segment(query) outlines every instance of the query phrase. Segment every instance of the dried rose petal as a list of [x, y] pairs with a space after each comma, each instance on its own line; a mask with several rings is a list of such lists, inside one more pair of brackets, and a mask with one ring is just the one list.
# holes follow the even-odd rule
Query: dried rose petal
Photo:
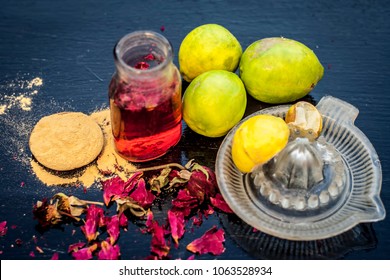
[[210, 253], [214, 255], [218, 255], [222, 254], [225, 250], [223, 243], [225, 239], [224, 238], [224, 233], [223, 229], [219, 229], [218, 230], [216, 226], [214, 226], [199, 238], [194, 240], [194, 241], [187, 245], [186, 249], [193, 253], [197, 253], [202, 254]]
[[50, 204], [47, 199], [43, 199], [42, 201], [37, 201], [33, 208], [33, 214], [35, 219], [37, 219], [40, 225], [45, 228], [46, 227], [62, 222], [62, 216], [57, 210], [57, 204]]
[[118, 216], [119, 214], [119, 226], [123, 228], [127, 228], [128, 226], [128, 220], [127, 216], [123, 213], [119, 213]]
[[59, 253], [55, 252], [55, 254], [54, 252], [51, 258], [51, 260], [59, 260]]
[[188, 190], [186, 189], [181, 189], [178, 193], [177, 197], [172, 201], [173, 208], [171, 208], [175, 211], [182, 211], [185, 217], [189, 216], [192, 210], [193, 209], [199, 206], [198, 199], [190, 194]]
[[151, 187], [151, 190], [157, 192], [157, 194], [160, 194], [162, 188], [169, 184], [170, 181], [169, 176], [170, 172], [171, 174], [171, 168], [167, 167], [168, 168], [165, 168], [160, 171], [160, 175], [151, 177], [148, 182]]
[[234, 213], [225, 201], [220, 193], [217, 193], [214, 198], [212, 196], [210, 199], [211, 204], [215, 207], [221, 210], [226, 213]]
[[204, 166], [197, 164], [196, 163], [192, 169], [192, 173], [190, 178], [187, 184], [187, 188], [192, 196], [194, 196], [198, 198], [200, 205], [206, 199], [210, 197], [215, 195], [217, 188], [216, 178], [214, 172], [210, 169]]
[[145, 208], [149, 208], [152, 204], [155, 198], [155, 197], [152, 192], [147, 190], [145, 181], [142, 177], [138, 182], [137, 187], [130, 195], [130, 197], [142, 207], [145, 209]]
[[105, 205], [109, 205], [113, 197], [120, 196], [122, 195], [124, 188], [125, 182], [118, 176], [116, 176], [102, 182], [103, 194], [103, 200], [105, 204]]
[[43, 249], [38, 246], [35, 247], [35, 248], [37, 252], [42, 253], [40, 254], [44, 254], [44, 251], [42, 250]]
[[202, 213], [207, 220], [208, 216], [213, 214], [214, 213], [214, 209], [209, 205], [208, 204], [206, 209], [203, 209]]
[[141, 61], [142, 62], [138, 62], [134, 67], [134, 68], [142, 70], [146, 70], [146, 69], [150, 68], [150, 66], [147, 62]]
[[203, 222], [203, 220], [201, 212], [200, 213], [199, 211], [198, 216], [194, 216], [192, 219], [192, 221], [193, 225], [197, 226], [201, 226]]
[[3, 221], [1, 222], [0, 223], [0, 236], [5, 236], [7, 232], [8, 228], [6, 225], [7, 225], [7, 221]]
[[146, 214], [146, 220], [145, 224], [146, 228], [141, 230], [142, 233], [148, 233], [153, 231], [154, 216], [152, 211], [150, 210], [148, 210]]
[[72, 254], [72, 257], [77, 260], [87, 260], [92, 259], [93, 255], [90, 249], [88, 248], [83, 248], [83, 249], [76, 251], [75, 250]]
[[145, 61], [146, 60], [150, 60], [151, 61], [156, 59], [154, 55], [151, 53], [147, 54], [149, 55], [144, 56]]
[[168, 220], [171, 232], [172, 239], [173, 239], [176, 245], [179, 243], [179, 239], [183, 236], [185, 231], [184, 218], [184, 214], [181, 212], [173, 211], [169, 210], [167, 214], [168, 216]]
[[112, 245], [112, 243], [106, 241], [102, 241], [101, 244], [101, 249], [98, 253], [98, 259], [101, 260], [115, 260], [119, 259], [120, 253], [120, 249], [118, 245]]
[[133, 199], [129, 198], [125, 198], [127, 199], [116, 199], [117, 207], [117, 212], [120, 214], [124, 213], [127, 209], [128, 210], [132, 213], [131, 214], [137, 217], [141, 217], [145, 215], [146, 213], [145, 209], [138, 204], [138, 203], [133, 201]]
[[181, 171], [173, 170], [169, 173], [169, 185], [167, 189], [169, 189], [173, 187], [180, 187], [185, 185], [189, 180], [191, 176], [191, 172], [190, 171], [185, 169], [186, 170], [179, 170]]
[[85, 212], [87, 205], [87, 203], [73, 196], [68, 196], [62, 193], [58, 193], [53, 196], [53, 199], [58, 199], [57, 209], [62, 212], [66, 213], [75, 218], [81, 215]]
[[81, 227], [81, 229], [89, 242], [93, 240], [95, 240], [99, 233], [97, 231], [98, 227], [103, 225], [104, 223], [103, 219], [104, 215], [103, 216], [104, 211], [103, 209], [98, 207], [94, 205], [92, 205], [88, 207], [87, 211], [85, 224]]
[[167, 256], [170, 249], [168, 245], [167, 247], [166, 241], [164, 235], [164, 229], [156, 222], [158, 221], [153, 221], [152, 226], [152, 233], [151, 248], [151, 252], [155, 254], [161, 259]]
[[68, 253], [75, 252], [73, 251], [78, 251], [79, 249], [84, 247], [87, 244], [84, 242], [80, 242], [76, 243], [69, 245], [68, 249]]
[[93, 253], [97, 248], [97, 244], [94, 244], [94, 245], [72, 252], [72, 257], [77, 260], [88, 260], [93, 258]]
[[109, 236], [109, 240], [111, 245], [116, 244], [114, 243], [118, 240], [120, 232], [119, 227], [119, 217], [116, 215], [115, 215], [111, 217], [104, 217], [106, 218], [106, 222], [107, 232]]
[[103, 193], [103, 197], [104, 203], [108, 206], [111, 201], [120, 198], [126, 198], [136, 185], [138, 181], [142, 174], [142, 172], [135, 172], [125, 183], [118, 175], [102, 182]]

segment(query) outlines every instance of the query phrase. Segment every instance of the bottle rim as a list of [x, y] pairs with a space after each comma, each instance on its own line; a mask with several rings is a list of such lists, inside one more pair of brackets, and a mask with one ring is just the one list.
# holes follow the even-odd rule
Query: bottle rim
[[[142, 31], [136, 31], [129, 33], [121, 38], [115, 45], [114, 50], [114, 58], [117, 63], [123, 68], [127, 71], [131, 71], [135, 74], [142, 74], [158, 72], [162, 69], [167, 65], [172, 62], [173, 54], [173, 50], [172, 46], [170, 42], [167, 38], [160, 34], [156, 32], [148, 30]], [[131, 46], [127, 49], [124, 49], [129, 42], [141, 39], [145, 39], [150, 40], [151, 43], [159, 44], [159, 46], [155, 45], [157, 48], [161, 49], [164, 55], [164, 60], [159, 64], [153, 67], [146, 69], [138, 69], [131, 66], [123, 60], [123, 55]], [[134, 48], [138, 44], [134, 44]]]

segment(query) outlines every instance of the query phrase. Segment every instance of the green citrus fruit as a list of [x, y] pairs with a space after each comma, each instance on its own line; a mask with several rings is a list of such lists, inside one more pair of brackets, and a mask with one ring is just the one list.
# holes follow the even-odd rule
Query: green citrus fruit
[[290, 102], [294, 101], [306, 95], [315, 87], [319, 80], [323, 77], [324, 69], [313, 51], [303, 44], [294, 40], [283, 38], [266, 38], [253, 43], [246, 49], [242, 55], [239, 68], [240, 70], [240, 76], [246, 87], [247, 92], [256, 99], [263, 102], [275, 104]]
[[206, 24], [198, 27], [189, 32], [183, 40], [180, 46], [178, 56], [180, 71], [184, 80], [189, 82], [199, 75], [210, 70], [225, 70], [233, 72], [237, 69], [242, 52], [242, 48], [239, 42], [229, 30], [222, 26], [217, 24]]
[[246, 108], [247, 98], [245, 88], [240, 78], [234, 73], [224, 70], [210, 70], [196, 77], [189, 85], [185, 91], [183, 98], [183, 118], [187, 125], [194, 131], [199, 134], [210, 137], [219, 137], [224, 135], [235, 125], [242, 119]]
[[248, 119], [241, 124], [236, 131], [233, 137], [232, 144], [232, 158], [234, 163], [239, 170], [244, 173], [251, 172], [254, 167], [260, 164], [264, 164], [272, 158], [283, 149], [287, 145], [290, 131], [288, 126], [283, 119], [270, 115], [263, 114], [265, 115], [257, 115]]

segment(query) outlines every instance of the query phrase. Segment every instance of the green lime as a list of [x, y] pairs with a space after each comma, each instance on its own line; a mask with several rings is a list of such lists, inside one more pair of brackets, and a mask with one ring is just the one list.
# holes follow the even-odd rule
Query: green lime
[[187, 88], [183, 97], [183, 118], [186, 123], [191, 129], [199, 134], [210, 137], [219, 137], [224, 135], [235, 125], [242, 119], [246, 108], [247, 98], [244, 85], [240, 78], [234, 73], [224, 70], [210, 70], [200, 75], [193, 80]]
[[229, 30], [222, 26], [217, 24], [207, 24], [197, 27], [187, 34], [180, 46], [178, 57], [182, 78], [189, 82], [199, 75], [210, 70], [225, 70], [233, 72], [237, 69], [242, 52], [242, 48], [239, 42]]
[[240, 76], [244, 83], [247, 91], [254, 98], [263, 102], [275, 104], [291, 102], [303, 97], [309, 93], [323, 76], [324, 69], [314, 52], [302, 43], [290, 39], [282, 38], [266, 38], [253, 43], [246, 49], [242, 55], [239, 68], [240, 70]]

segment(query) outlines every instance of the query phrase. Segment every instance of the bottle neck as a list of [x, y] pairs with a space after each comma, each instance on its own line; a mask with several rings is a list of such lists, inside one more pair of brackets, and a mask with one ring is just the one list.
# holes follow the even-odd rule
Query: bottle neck
[[146, 81], [150, 79], [160, 79], [167, 75], [171, 70], [173, 65], [172, 60], [173, 55], [171, 45], [167, 39], [161, 35], [152, 31], [136, 31], [125, 36], [120, 40], [119, 40], [114, 49], [114, 56], [117, 73], [120, 79], [129, 82], [133, 80], [142, 80]]

